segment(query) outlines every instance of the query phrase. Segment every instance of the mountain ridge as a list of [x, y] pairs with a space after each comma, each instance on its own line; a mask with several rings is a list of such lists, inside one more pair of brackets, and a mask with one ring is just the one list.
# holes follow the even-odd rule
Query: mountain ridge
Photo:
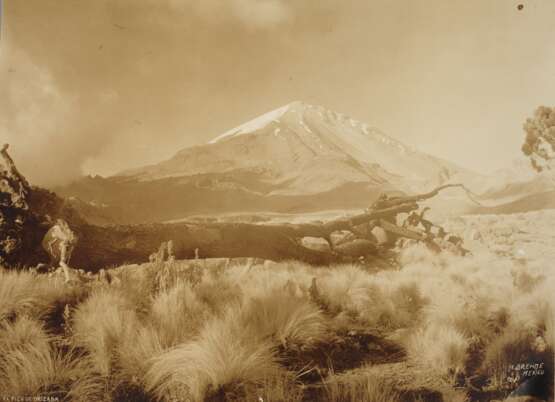
[[104, 212], [113, 210], [114, 219], [130, 223], [163, 221], [182, 218], [198, 213], [227, 213], [248, 211], [297, 212], [344, 208], [365, 208], [382, 193], [401, 193], [422, 192], [448, 182], [462, 182], [477, 177], [474, 173], [453, 163], [417, 150], [380, 131], [345, 114], [299, 101], [296, 101], [261, 115], [219, 135], [207, 143], [179, 150], [170, 158], [159, 163], [124, 171], [109, 178], [82, 180], [57, 190], [62, 195], [105, 206]]
[[[239, 126], [227, 131], [205, 144], [182, 149], [169, 159], [153, 165], [122, 172], [115, 176], [142, 181], [207, 173], [219, 173], [240, 169], [258, 169], [268, 181], [286, 181], [299, 176], [308, 177], [306, 170], [317, 164], [324, 170], [326, 163], [334, 166], [334, 173], [319, 178], [330, 183], [327, 189], [336, 184], [330, 176], [345, 177], [345, 181], [398, 181], [403, 177], [421, 182], [433, 181], [432, 185], [441, 184], [451, 178], [455, 173], [468, 171], [449, 162], [414, 149], [370, 126], [343, 114], [299, 101], [295, 101], [279, 108], [263, 114]], [[293, 190], [307, 191], [306, 180], [301, 179], [295, 188], [295, 180], [291, 181]], [[244, 158], [238, 158], [236, 154], [241, 154]], [[312, 188], [317, 191], [322, 189]]]

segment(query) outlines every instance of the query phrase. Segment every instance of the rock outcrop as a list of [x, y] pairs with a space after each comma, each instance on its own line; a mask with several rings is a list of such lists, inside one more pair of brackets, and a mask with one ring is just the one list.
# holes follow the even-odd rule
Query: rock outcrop
[[27, 181], [19, 172], [16, 168], [14, 163], [7, 151], [9, 145], [5, 144], [0, 151], [0, 265], [9, 267], [16, 265], [20, 262], [23, 250], [24, 228], [29, 216], [29, 208], [28, 199], [30, 192], [30, 187]]

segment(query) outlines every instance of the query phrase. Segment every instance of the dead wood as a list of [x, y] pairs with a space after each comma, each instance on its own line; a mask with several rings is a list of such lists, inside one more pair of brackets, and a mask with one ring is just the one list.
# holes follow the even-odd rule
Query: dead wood
[[[418, 202], [434, 197], [442, 190], [451, 187], [460, 187], [468, 191], [462, 184], [449, 184], [441, 186], [427, 193], [411, 196], [381, 197], [367, 210], [354, 216], [337, 218], [324, 223], [274, 224], [232, 223], [226, 222], [201, 224], [189, 222], [166, 224], [119, 225], [104, 227], [88, 224], [61, 199], [54, 194], [37, 188], [31, 188], [23, 176], [19, 174], [5, 147], [0, 150], [6, 167], [4, 173], [17, 183], [25, 202], [29, 201], [31, 217], [22, 232], [37, 234], [23, 239], [21, 250], [28, 256], [38, 255], [20, 263], [30, 265], [30, 261], [41, 262], [40, 244], [46, 231], [43, 223], [47, 216], [65, 219], [80, 239], [73, 252], [72, 262], [76, 267], [94, 271], [102, 268], [130, 263], [140, 263], [147, 262], [152, 253], [158, 250], [162, 242], [171, 242], [174, 259], [194, 259], [195, 255], [202, 254], [203, 258], [224, 257], [251, 257], [272, 260], [298, 260], [313, 264], [328, 264], [341, 261], [346, 255], [341, 248], [334, 250], [331, 240], [332, 232], [349, 231], [360, 237], [357, 226], [368, 224], [380, 226], [395, 237], [405, 237], [416, 240], [425, 240], [425, 235], [396, 225], [396, 216], [401, 213], [409, 213], [419, 208]], [[330, 245], [330, 250], [314, 250], [303, 246], [301, 240], [306, 237], [325, 238]], [[353, 250], [371, 253], [376, 251], [376, 247], [370, 247], [367, 237], [363, 243], [344, 247], [351, 255]]]

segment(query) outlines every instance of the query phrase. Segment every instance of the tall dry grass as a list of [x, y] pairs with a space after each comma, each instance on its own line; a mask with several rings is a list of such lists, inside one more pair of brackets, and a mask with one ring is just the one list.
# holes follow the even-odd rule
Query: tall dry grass
[[66, 285], [61, 278], [55, 277], [50, 278], [45, 275], [35, 275], [25, 271], [4, 270], [0, 268], [0, 320], [13, 319], [20, 315], [26, 315], [52, 322], [53, 326], [58, 325], [61, 313], [66, 305], [76, 305], [87, 296], [89, 289], [79, 284]]
[[426, 365], [434, 369], [433, 375], [439, 375], [444, 376], [451, 375], [455, 375], [463, 371], [468, 356], [467, 352], [470, 342], [462, 333], [451, 327], [436, 324], [423, 328], [419, 328], [409, 339], [405, 345], [409, 357], [416, 362]]
[[[411, 255], [404, 255], [406, 266], [395, 276], [417, 281], [422, 292], [431, 302], [424, 309], [422, 322], [416, 331], [412, 331], [405, 341], [410, 357], [444, 373], [462, 371], [466, 376], [481, 375], [487, 378], [492, 386], [506, 386], [509, 365], [536, 359], [552, 364], [551, 356], [553, 349], [554, 273], [546, 270], [519, 276], [521, 280], [515, 280], [515, 269], [525, 274], [530, 268], [512, 260], [501, 258], [494, 254], [485, 252], [464, 258], [445, 255], [430, 259], [424, 258], [421, 250], [410, 250]], [[533, 284], [521, 282], [523, 278], [534, 278]], [[470, 346], [474, 346], [472, 354], [468, 354]]]
[[157, 330], [152, 327], [141, 322], [131, 302], [115, 289], [99, 288], [92, 293], [90, 297], [78, 306], [73, 315], [71, 322], [72, 341], [74, 345], [86, 351], [86, 355], [92, 365], [94, 374], [103, 385], [104, 392], [103, 398], [107, 400], [149, 400], [144, 383], [144, 377], [151, 365], [150, 360], [162, 353], [164, 349]]
[[241, 321], [244, 336], [254, 339], [269, 340], [272, 344], [284, 347], [309, 347], [325, 341], [328, 336], [327, 330], [326, 319], [318, 307], [305, 297], [297, 297], [290, 295], [284, 288], [277, 288], [271, 290], [268, 294], [255, 297], [247, 301], [240, 310], [239, 320]]
[[[209, 303], [201, 303], [202, 298], [191, 288], [185, 285], [179, 285], [163, 297], [174, 298], [181, 294], [183, 304], [194, 311], [211, 312], [210, 320], [204, 325], [196, 337], [178, 345], [155, 359], [146, 376], [147, 389], [161, 400], [168, 400], [177, 395], [184, 393], [197, 402], [218, 395], [231, 399], [253, 397], [261, 393], [272, 396], [273, 400], [281, 400], [279, 395], [289, 394], [282, 388], [287, 385], [295, 389], [293, 377], [280, 367], [277, 352], [278, 348], [309, 347], [326, 339], [326, 324], [322, 312], [306, 298], [294, 298], [284, 287], [276, 287], [265, 295], [260, 295], [253, 289], [244, 289], [245, 293], [258, 294], [249, 300], [240, 299], [234, 291], [227, 295], [236, 302], [223, 311], [209, 307]], [[295, 400], [299, 391], [293, 393], [285, 400]], [[177, 327], [170, 326], [170, 332], [175, 333]], [[186, 332], [190, 330], [187, 326], [182, 328]], [[197, 289], [205, 289], [201, 283]]]
[[129, 342], [134, 339], [135, 331], [138, 325], [138, 321], [135, 310], [123, 296], [111, 290], [100, 289], [92, 294], [88, 299], [78, 306], [73, 316], [72, 323], [73, 341], [76, 346], [84, 348], [89, 354], [96, 368], [101, 375], [108, 376], [112, 373], [118, 348], [122, 343]]
[[158, 329], [159, 336], [161, 343], [164, 347], [169, 347], [174, 346], [187, 340], [198, 334], [202, 326], [211, 315], [210, 309], [191, 287], [188, 283], [183, 282], [170, 289], [163, 291], [156, 295], [152, 302], [150, 312], [150, 318], [154, 327]]
[[325, 381], [323, 401], [330, 402], [402, 402], [402, 394], [393, 387], [391, 382], [388, 382], [383, 378], [371, 376], [335, 376]]
[[[401, 257], [401, 269], [374, 273], [354, 265], [316, 268], [293, 262], [254, 267], [238, 266], [214, 273], [191, 271], [183, 277], [167, 270], [158, 275], [152, 272], [134, 281], [123, 280], [120, 285], [67, 286], [48, 279], [38, 281], [31, 274], [0, 271], [0, 349], [11, 351], [0, 358], [0, 386], [16, 393], [33, 392], [57, 393], [70, 400], [170, 400], [187, 396], [192, 400], [232, 400], [299, 401], [303, 395], [299, 373], [287, 372], [285, 358], [315, 348], [325, 351], [334, 334], [367, 331], [400, 343], [406, 348], [408, 357], [430, 376], [452, 381], [457, 375], [472, 376], [479, 374], [501, 387], [510, 364], [527, 356], [545, 360], [553, 350], [553, 290], [555, 281], [553, 273], [537, 266], [523, 266], [488, 252], [464, 258], [446, 254], [432, 255], [425, 249], [417, 246], [406, 250]], [[324, 378], [326, 401], [396, 401], [399, 394], [380, 379], [338, 375]], [[69, 306], [67, 323], [71, 327], [63, 343], [49, 331], [63, 306]], [[42, 368], [34, 367], [31, 362], [39, 362]], [[478, 364], [469, 364], [470, 359], [477, 359]]]
[[12, 271], [0, 270], [0, 320], [12, 318], [27, 311], [30, 311], [39, 304], [43, 304], [38, 293], [36, 295], [36, 282], [34, 277], [31, 273]]
[[65, 352], [60, 349], [57, 344], [59, 339], [46, 333], [42, 324], [36, 320], [26, 317], [21, 317], [12, 323], [3, 322], [0, 328], [0, 381], [0, 389], [14, 397], [28, 397], [33, 396], [56, 397], [62, 400], [70, 400], [81, 401], [97, 399], [102, 394], [102, 386], [95, 378], [89, 360], [83, 356], [73, 351]]
[[155, 394], [159, 400], [169, 400], [179, 395], [188, 397], [195, 401], [202, 401], [211, 395], [230, 393], [241, 394], [247, 385], [259, 385], [279, 372], [279, 367], [276, 361], [271, 342], [255, 342], [241, 337], [243, 329], [239, 309], [230, 309], [223, 319], [216, 319], [206, 325], [196, 340], [180, 345], [157, 357], [147, 375], [147, 389]]

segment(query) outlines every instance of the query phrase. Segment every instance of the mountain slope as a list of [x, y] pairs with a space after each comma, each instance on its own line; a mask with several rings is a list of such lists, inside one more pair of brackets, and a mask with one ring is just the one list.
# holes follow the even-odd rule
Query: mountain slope
[[119, 214], [127, 214], [126, 221], [151, 221], [165, 219], [176, 219], [194, 213], [215, 213], [263, 210], [282, 212], [336, 208], [357, 208], [366, 206], [383, 191], [388, 192], [415, 189], [420, 191], [470, 173], [448, 162], [413, 149], [371, 127], [342, 114], [300, 102], [293, 102], [228, 131], [206, 144], [183, 149], [170, 159], [157, 164], [127, 171], [107, 179], [89, 179], [59, 190], [62, 194], [119, 209]]
[[155, 165], [124, 172], [120, 176], [142, 181], [210, 173], [221, 173], [233, 171], [254, 171], [266, 182], [278, 187], [275, 191], [279, 193], [301, 193], [325, 191], [343, 183], [364, 181], [378, 184], [402, 180], [440, 184], [463, 170], [452, 164], [413, 149], [369, 126], [341, 114], [300, 102], [293, 102], [227, 132], [213, 140], [208, 144], [184, 149], [168, 160]]
[[499, 170], [490, 175], [489, 179], [485, 180], [486, 185], [482, 193], [481, 198], [488, 201], [507, 202], [512, 202], [524, 197], [528, 197], [532, 194], [538, 194], [552, 190], [555, 190], [555, 182], [550, 171], [539, 173], [532, 168], [530, 162], [526, 159], [515, 159], [510, 166]]

